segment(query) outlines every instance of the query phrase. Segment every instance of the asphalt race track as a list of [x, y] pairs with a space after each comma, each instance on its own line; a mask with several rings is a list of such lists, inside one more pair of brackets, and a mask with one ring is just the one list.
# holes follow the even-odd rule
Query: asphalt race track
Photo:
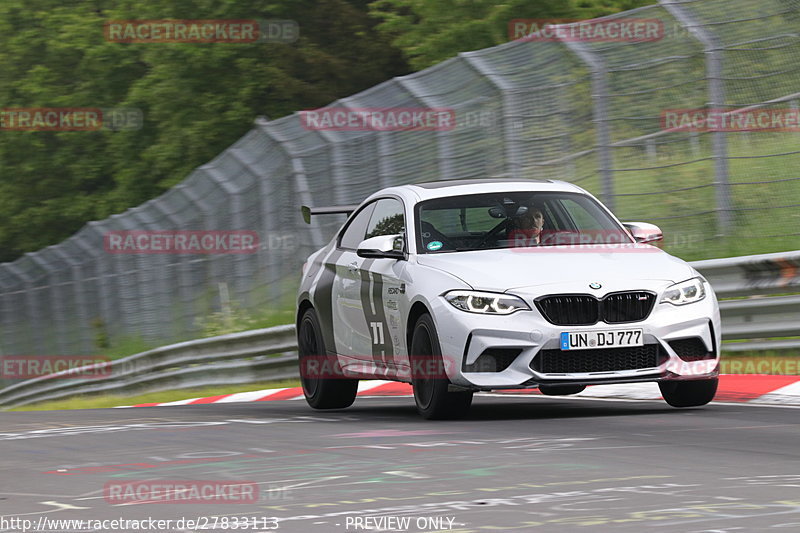
[[[800, 427], [797, 408], [718, 403], [700, 409], [676, 410], [659, 401], [633, 401], [484, 395], [476, 398], [470, 419], [433, 423], [418, 418], [411, 398], [360, 398], [350, 410], [316, 413], [300, 401], [69, 411], [1, 413], [0, 454], [0, 510], [6, 531], [23, 530], [8, 519], [28, 520], [28, 530], [79, 530], [49, 520], [80, 519], [87, 521], [122, 519], [143, 521], [136, 527], [96, 526], [95, 531], [231, 531], [234, 517], [242, 531], [334, 532], [353, 531], [541, 531], [778, 532], [800, 531]], [[243, 503], [110, 502], [109, 487], [138, 481], [166, 483], [180, 480], [258, 483], [255, 501]], [[157, 530], [148, 519], [172, 519]]]

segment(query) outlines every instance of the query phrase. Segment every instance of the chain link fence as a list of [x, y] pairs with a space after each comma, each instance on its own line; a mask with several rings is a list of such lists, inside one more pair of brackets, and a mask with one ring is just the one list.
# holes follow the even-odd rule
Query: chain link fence
[[[307, 129], [295, 115], [272, 121], [257, 119], [252, 130], [227, 150], [160, 197], [103, 221], [91, 222], [70, 239], [0, 266], [0, 354], [97, 354], [120, 339], [137, 338], [152, 343], [194, 337], [213, 314], [260, 313], [291, 305], [304, 258], [327, 241], [342, 222], [338, 216], [316, 217], [310, 226], [303, 225], [299, 205], [355, 204], [374, 191], [390, 185], [459, 178], [502, 177], [560, 179], [576, 183], [601, 197], [623, 220], [655, 222], [665, 230], [667, 250], [688, 259], [800, 249], [800, 131], [732, 131], [665, 128], [664, 110], [797, 110], [800, 91], [800, 3], [796, 0], [663, 0], [655, 5], [607, 17], [605, 23], [634, 18], [659, 22], [662, 32], [656, 40], [523, 39], [485, 50], [466, 53], [421, 72], [391, 80], [330, 105], [339, 108], [449, 108], [455, 112], [456, 128], [440, 131], [324, 131]], [[250, 230], [261, 237], [255, 254], [110, 254], [104, 248], [104, 236], [110, 232], [141, 230]]]

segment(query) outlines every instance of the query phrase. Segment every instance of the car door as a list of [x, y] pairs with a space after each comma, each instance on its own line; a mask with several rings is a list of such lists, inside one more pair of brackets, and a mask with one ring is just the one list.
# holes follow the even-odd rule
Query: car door
[[333, 335], [336, 340], [336, 351], [339, 355], [364, 359], [364, 353], [371, 354], [371, 352], [364, 352], [363, 341], [358, 341], [359, 336], [365, 335], [367, 328], [361, 297], [362, 280], [360, 270], [365, 259], [358, 257], [356, 253], [357, 247], [364, 239], [376, 202], [372, 202], [357, 212], [343, 230], [338, 241], [334, 264], [335, 274], [331, 290]]
[[[361, 290], [361, 298], [364, 311], [366, 331], [359, 331], [355, 340], [364, 354], [368, 355], [374, 364], [379, 368], [393, 369], [400, 362], [406, 363], [406, 351], [402, 318], [407, 306], [406, 287], [407, 281], [405, 275], [408, 262], [391, 258], [370, 258], [360, 264]], [[369, 238], [385, 235], [402, 235], [405, 241], [405, 221], [404, 205], [399, 198], [385, 198], [378, 201], [372, 213], [365, 237]]]

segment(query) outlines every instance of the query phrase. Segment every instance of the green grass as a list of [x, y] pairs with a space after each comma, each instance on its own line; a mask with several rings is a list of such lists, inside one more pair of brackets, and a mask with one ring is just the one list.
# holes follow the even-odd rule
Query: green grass
[[205, 322], [203, 331], [195, 336], [188, 336], [168, 342], [156, 343], [147, 342], [137, 337], [123, 337], [113, 340], [108, 348], [98, 349], [95, 355], [105, 357], [114, 360], [178, 342], [244, 331], [266, 328], [294, 323], [294, 308], [285, 308], [283, 309], [275, 309], [256, 314], [247, 314], [240, 312], [234, 314], [231, 321], [224, 320], [215, 316]]
[[246, 384], [218, 386], [155, 392], [131, 396], [110, 395], [77, 396], [62, 400], [45, 402], [8, 409], [10, 411], [38, 411], [84, 409], [109, 408], [124, 405], [130, 405], [148, 403], [162, 403], [187, 399], [213, 396], [266, 389], [279, 388], [299, 387], [301, 382], [297, 380], [268, 381]]
[[[733, 223], [729, 232], [722, 236], [717, 219], [714, 162], [711, 158], [710, 133], [700, 137], [697, 152], [690, 150], [686, 141], [658, 146], [656, 156], [650, 159], [640, 147], [615, 148], [612, 152], [614, 159], [613, 167], [621, 170], [614, 172], [614, 190], [615, 196], [614, 212], [623, 221], [653, 222], [664, 230], [663, 249], [688, 261], [786, 251], [800, 249], [800, 208], [787, 206], [800, 203], [800, 154], [791, 154], [800, 150], [800, 134], [751, 132], [728, 135], [728, 158]], [[576, 175], [586, 177], [577, 183], [601, 198], [601, 181], [596, 169], [596, 153], [577, 160]], [[742, 183], [771, 181], [775, 183], [761, 184]], [[639, 195], [644, 192], [661, 194]], [[687, 190], [664, 193], [678, 189]]]

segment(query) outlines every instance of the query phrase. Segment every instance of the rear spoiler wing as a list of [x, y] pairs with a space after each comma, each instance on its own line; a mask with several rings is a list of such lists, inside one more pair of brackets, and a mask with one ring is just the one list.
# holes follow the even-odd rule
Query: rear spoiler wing
[[344, 214], [349, 215], [359, 207], [358, 205], [348, 205], [346, 206], [313, 207], [305, 206], [301, 206], [301, 213], [306, 224], [310, 224], [312, 215], [339, 214]]

